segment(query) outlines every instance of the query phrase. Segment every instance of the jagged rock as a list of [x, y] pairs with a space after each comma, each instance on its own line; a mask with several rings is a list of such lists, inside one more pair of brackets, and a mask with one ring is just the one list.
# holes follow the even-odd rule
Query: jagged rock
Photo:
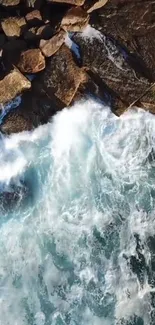
[[64, 3], [78, 6], [82, 6], [84, 4], [85, 0], [48, 0], [49, 3]]
[[42, 52], [46, 57], [50, 57], [51, 56], [58, 51], [60, 47], [61, 47], [65, 40], [66, 34], [66, 32], [62, 30], [59, 31], [61, 32], [59, 32], [52, 37], [51, 39], [47, 40], [45, 40], [41, 39], [40, 44], [39, 46]]
[[21, 72], [26, 73], [36, 73], [44, 69], [45, 67], [45, 59], [40, 50], [38, 49], [30, 49], [21, 53], [19, 61], [17, 65]]
[[4, 32], [7, 37], [19, 37], [22, 33], [24, 29], [25, 25], [26, 27], [26, 22], [24, 18], [22, 17], [11, 17], [4, 19], [1, 23], [2, 28]]
[[[99, 37], [83, 37], [79, 34], [74, 35], [74, 41], [78, 44], [81, 54], [82, 60], [82, 64], [91, 70], [98, 74], [101, 79], [109, 89], [109, 93], [113, 93], [115, 97], [120, 98], [126, 108], [141, 95], [148, 88], [150, 84], [149, 77], [149, 73], [142, 64], [140, 70], [140, 66], [141, 62], [135, 60], [136, 65], [134, 70], [128, 63], [127, 58], [127, 53], [124, 54], [119, 45], [118, 47], [112, 39], [104, 36], [101, 33], [96, 35]], [[118, 109], [115, 103], [113, 109]]]
[[85, 78], [85, 72], [77, 66], [74, 61], [72, 55], [70, 51], [66, 45], [62, 45], [62, 46], [48, 61], [45, 69], [38, 78], [35, 79], [36, 87], [36, 91], [40, 93], [41, 91], [44, 92], [53, 100], [53, 95], [62, 103], [62, 107], [70, 104], [81, 82], [84, 82]]
[[74, 32], [81, 31], [88, 25], [89, 19], [89, 15], [80, 7], [72, 7], [72, 8], [68, 10], [66, 14], [63, 18], [61, 22], [61, 27], [65, 30], [70, 32]]
[[0, 80], [0, 103], [3, 104], [7, 103], [18, 95], [22, 93], [22, 92], [31, 88], [31, 82], [25, 77], [22, 74], [18, 69], [15, 68], [7, 74], [4, 78]]
[[39, 25], [42, 24], [43, 20], [42, 22], [42, 17], [39, 10], [34, 10], [32, 11], [25, 16], [26, 22], [27, 20], [28, 25], [33, 26], [34, 26], [34, 27]]
[[18, 5], [21, 1], [22, 0], [0, 0], [0, 5], [7, 6], [14, 6]]
[[91, 12], [100, 8], [104, 6], [109, 0], [86, 0], [84, 6], [84, 7], [87, 11], [88, 13], [92, 13]]

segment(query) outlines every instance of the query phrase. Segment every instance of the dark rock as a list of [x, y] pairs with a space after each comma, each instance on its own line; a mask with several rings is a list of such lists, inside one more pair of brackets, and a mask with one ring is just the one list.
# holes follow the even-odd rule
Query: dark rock
[[22, 17], [10, 17], [5, 19], [1, 22], [1, 25], [4, 32], [7, 37], [20, 37], [23, 31], [25, 26], [26, 26], [26, 22], [24, 18]]
[[[45, 40], [47, 40], [53, 36], [54, 32], [51, 26], [49, 25], [51, 24], [46, 24], [48, 25], [44, 25], [38, 28], [39, 27], [33, 27], [28, 30], [24, 35], [24, 39], [27, 41], [34, 42], [38, 43], [38, 42], [41, 38]], [[32, 43], [33, 45], [35, 44], [33, 43]]]
[[20, 39], [16, 39], [18, 40], [14, 40], [8, 41], [8, 42], [4, 44], [3, 49], [3, 58], [4, 66], [8, 68], [9, 67], [13, 65], [11, 64], [15, 64], [15, 66], [18, 62], [20, 57], [20, 55], [22, 51], [27, 49], [27, 45], [26, 42]]
[[74, 61], [71, 53], [67, 46], [63, 45], [53, 56], [49, 58], [45, 70], [40, 74], [39, 78], [36, 78], [34, 82], [38, 92], [43, 91], [52, 99], [54, 95], [64, 106], [68, 106], [71, 102], [79, 86], [85, 79], [85, 75], [84, 71], [77, 66]]
[[4, 104], [15, 98], [18, 95], [22, 93], [22, 92], [31, 88], [31, 82], [25, 77], [24, 77], [18, 69], [14, 68], [2, 79], [0, 81], [0, 103], [3, 104]]
[[[100, 78], [115, 95], [116, 97], [120, 98], [126, 108], [141, 95], [149, 87], [150, 83], [146, 75], [150, 76], [146, 72], [147, 68], [143, 70], [137, 71], [131, 67], [126, 59], [126, 56], [129, 56], [114, 40], [100, 33], [95, 37], [87, 37], [83, 38], [80, 34], [74, 35], [74, 40], [78, 45], [80, 49], [81, 53], [82, 60], [82, 64], [99, 75]], [[137, 68], [138, 66], [138, 58], [137, 60]], [[117, 109], [116, 105], [113, 109]]]
[[41, 39], [40, 44], [39, 46], [42, 52], [46, 57], [50, 57], [51, 56], [58, 51], [60, 47], [61, 47], [65, 40], [66, 34], [66, 32], [62, 30], [61, 30], [56, 34], [51, 38], [52, 39], [46, 40]]
[[71, 7], [73, 8], [69, 9], [63, 18], [61, 22], [61, 27], [65, 30], [70, 32], [74, 32], [81, 31], [88, 25], [89, 19], [89, 15], [80, 7]]
[[44, 69], [45, 67], [45, 59], [40, 50], [38, 49], [28, 49], [30, 50], [24, 51], [21, 53], [19, 61], [17, 65], [21, 72], [26, 73], [36, 73]]

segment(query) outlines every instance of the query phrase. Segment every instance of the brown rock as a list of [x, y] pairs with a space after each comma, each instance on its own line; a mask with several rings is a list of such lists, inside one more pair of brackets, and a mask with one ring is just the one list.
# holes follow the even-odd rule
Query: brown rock
[[7, 6], [15, 6], [19, 4], [21, 0], [0, 0], [0, 5]]
[[86, 0], [85, 5], [84, 3], [84, 8], [86, 9], [88, 13], [92, 13], [91, 12], [100, 8], [104, 6], [109, 0]]
[[2, 132], [7, 134], [18, 133], [24, 131], [29, 131], [33, 129], [33, 125], [30, 119], [26, 118], [26, 116], [23, 116], [19, 109], [17, 109], [15, 110], [10, 112], [4, 119], [0, 128]]
[[23, 91], [31, 88], [31, 82], [25, 77], [24, 77], [18, 69], [15, 68], [1, 80], [0, 81], [0, 103], [3, 104], [7, 103], [18, 95], [22, 93]]
[[78, 6], [82, 6], [84, 4], [85, 0], [48, 0], [49, 3], [64, 3]]
[[27, 21], [30, 26], [37, 26], [41, 24], [42, 24], [42, 18], [39, 10], [34, 10], [32, 11], [25, 16], [26, 21]]
[[47, 40], [45, 40], [41, 39], [40, 44], [39, 46], [42, 52], [46, 57], [50, 57], [51, 56], [58, 51], [60, 47], [61, 47], [65, 40], [66, 34], [67, 33], [62, 30], [59, 31], [61, 32], [59, 32], [52, 37], [51, 39]]
[[68, 10], [66, 14], [63, 18], [61, 22], [61, 27], [65, 30], [71, 32], [76, 32], [81, 31], [88, 25], [89, 19], [89, 15], [80, 7], [72, 7], [72, 8]]
[[26, 22], [24, 18], [22, 17], [11, 17], [4, 19], [1, 24], [4, 32], [7, 37], [18, 37], [22, 34], [24, 27], [26, 24]]
[[45, 59], [40, 50], [38, 49], [30, 49], [21, 53], [19, 61], [17, 65], [21, 72], [26, 73], [36, 73], [44, 69], [45, 67]]
[[63, 45], [48, 61], [45, 69], [38, 78], [33, 81], [36, 82], [36, 91], [40, 93], [40, 91], [45, 92], [53, 101], [53, 95], [62, 103], [62, 107], [70, 104], [81, 82], [85, 81], [85, 75], [84, 71], [77, 66], [74, 61], [71, 53], [67, 46]]

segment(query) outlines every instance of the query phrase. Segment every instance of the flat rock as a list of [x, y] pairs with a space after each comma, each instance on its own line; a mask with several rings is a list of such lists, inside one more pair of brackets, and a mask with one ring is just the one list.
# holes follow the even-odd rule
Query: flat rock
[[7, 74], [4, 78], [0, 80], [0, 103], [3, 104], [4, 104], [15, 98], [18, 95], [22, 93], [22, 92], [31, 88], [31, 82], [25, 77], [22, 74], [18, 69], [15, 68]]
[[45, 59], [40, 50], [38, 49], [30, 49], [25, 51], [24, 51], [21, 53], [19, 61], [17, 65], [21, 72], [26, 73], [36, 73], [42, 71], [45, 67]]
[[[82, 60], [82, 64], [88, 68], [96, 73], [101, 79], [109, 90], [109, 93], [112, 93], [123, 102], [125, 107], [127, 107], [141, 95], [150, 86], [149, 73], [146, 67], [141, 64], [136, 58], [132, 57], [133, 62], [135, 58], [135, 69], [132, 68], [126, 59], [127, 54], [123, 52], [119, 46], [110, 38], [100, 33], [94, 37], [90, 36], [94, 30], [88, 32], [89, 37], [81, 37], [81, 33], [74, 35], [74, 41], [78, 44], [81, 54]], [[114, 110], [119, 109], [115, 103]], [[131, 57], [129, 61], [131, 61]]]
[[57, 98], [62, 104], [62, 106], [68, 106], [71, 102], [80, 84], [80, 83], [84, 82], [85, 78], [85, 74], [83, 70], [78, 67], [75, 63], [73, 59], [72, 54], [66, 45], [62, 45], [62, 46], [53, 56], [49, 58], [45, 69], [38, 78], [33, 81], [36, 83], [36, 91], [41, 92], [45, 92], [53, 101], [53, 96]]
[[93, 12], [95, 10], [99, 9], [105, 5], [109, 0], [86, 0], [84, 6], [84, 7], [87, 11], [89, 13]]
[[50, 57], [51, 56], [58, 51], [60, 47], [61, 47], [65, 40], [66, 34], [66, 32], [62, 30], [61, 30], [50, 39], [48, 40], [41, 39], [40, 41], [40, 45], [39, 46], [42, 52], [46, 57]]
[[61, 27], [65, 30], [69, 32], [76, 32], [81, 31], [88, 25], [89, 19], [89, 14], [86, 12], [80, 7], [73, 7], [69, 9], [66, 14], [63, 18], [61, 22]]
[[48, 0], [49, 3], [62, 3], [65, 4], [63, 3], [68, 4], [79, 6], [82, 6], [84, 4], [85, 0]]
[[20, 37], [21, 33], [22, 35], [23, 30], [26, 25], [26, 22], [24, 18], [22, 17], [11, 17], [4, 19], [1, 23], [2, 28], [4, 32], [7, 37]]

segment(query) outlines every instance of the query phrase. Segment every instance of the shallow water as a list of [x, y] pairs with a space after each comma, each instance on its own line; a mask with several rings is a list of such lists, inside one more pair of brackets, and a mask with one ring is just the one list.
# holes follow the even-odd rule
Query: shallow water
[[0, 211], [0, 325], [128, 325], [155, 325], [155, 303], [155, 149], [155, 117], [141, 110], [130, 111], [119, 118], [112, 114], [109, 108], [93, 101], [77, 103], [72, 109], [65, 109], [56, 115], [52, 121], [30, 133], [23, 133], [0, 139], [0, 181], [1, 191], [11, 191], [12, 186], [21, 188], [26, 185], [29, 190], [27, 195], [22, 195], [14, 207], [10, 207], [1, 200]]

